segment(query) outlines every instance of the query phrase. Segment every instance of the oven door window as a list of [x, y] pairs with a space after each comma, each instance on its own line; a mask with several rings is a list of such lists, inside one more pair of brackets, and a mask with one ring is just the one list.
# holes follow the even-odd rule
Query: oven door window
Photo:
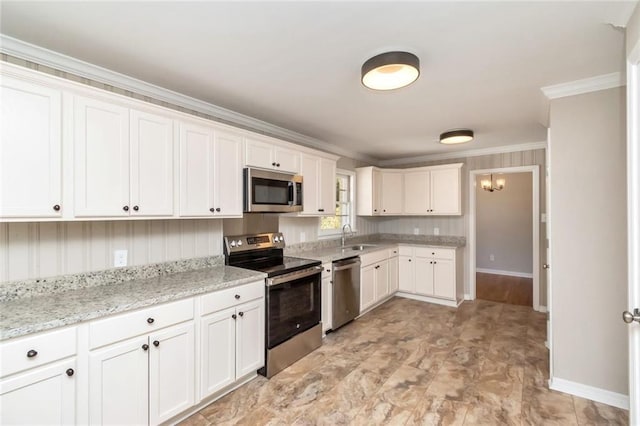
[[292, 190], [290, 182], [281, 180], [269, 179], [253, 177], [251, 185], [252, 195], [252, 203], [258, 205], [290, 205], [293, 197]]
[[268, 287], [267, 300], [267, 345], [269, 349], [314, 326], [320, 322], [321, 315], [320, 294], [321, 275], [319, 273], [311, 276]]

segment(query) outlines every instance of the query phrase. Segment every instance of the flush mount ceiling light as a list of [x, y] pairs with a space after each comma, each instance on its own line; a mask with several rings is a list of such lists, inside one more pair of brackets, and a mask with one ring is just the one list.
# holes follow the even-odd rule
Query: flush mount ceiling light
[[459, 129], [445, 132], [440, 135], [440, 143], [445, 144], [459, 144], [468, 142], [472, 140], [474, 136], [474, 131], [467, 129]]
[[419, 68], [419, 58], [412, 53], [397, 51], [380, 54], [371, 58], [364, 63], [361, 70], [361, 78], [363, 85], [371, 89], [384, 91], [396, 89], [407, 86], [415, 81], [418, 77], [420, 73]]

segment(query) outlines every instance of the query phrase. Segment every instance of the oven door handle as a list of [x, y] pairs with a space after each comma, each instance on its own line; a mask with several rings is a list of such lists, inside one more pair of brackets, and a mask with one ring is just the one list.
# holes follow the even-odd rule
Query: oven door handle
[[313, 275], [320, 273], [324, 268], [320, 265], [310, 268], [293, 272], [267, 279], [265, 284], [268, 286], [272, 286], [295, 280]]

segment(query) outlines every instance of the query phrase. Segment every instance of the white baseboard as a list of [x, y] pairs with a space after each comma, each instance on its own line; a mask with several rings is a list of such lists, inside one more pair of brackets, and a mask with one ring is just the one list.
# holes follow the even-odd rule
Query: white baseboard
[[551, 378], [549, 381], [549, 387], [550, 389], [566, 393], [619, 408], [629, 410], [629, 396], [571, 381], [559, 378]]
[[537, 311], [542, 313], [546, 313], [547, 311], [547, 307], [542, 305], [539, 305]]
[[474, 300], [471, 295], [472, 294], [464, 294], [464, 300], [470, 300], [468, 301]]
[[476, 272], [492, 274], [518, 277], [527, 278], [533, 278], [533, 274], [531, 273], [518, 272], [512, 271], [500, 270], [481, 268], [476, 268]]
[[418, 295], [410, 293], [400, 292], [400, 291], [396, 293], [396, 296], [426, 302], [447, 306], [457, 308], [462, 302], [462, 300], [457, 301], [441, 299], [427, 296]]

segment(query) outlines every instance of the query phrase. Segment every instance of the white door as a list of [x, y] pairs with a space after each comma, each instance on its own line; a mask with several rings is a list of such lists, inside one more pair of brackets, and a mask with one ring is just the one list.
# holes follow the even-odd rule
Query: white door
[[179, 180], [180, 190], [180, 216], [185, 217], [212, 216], [215, 211], [213, 196], [214, 166], [214, 137], [212, 128], [182, 122], [179, 126], [180, 162]]
[[404, 174], [404, 181], [403, 185], [404, 191], [404, 196], [403, 205], [404, 203], [403, 214], [418, 215], [428, 214], [430, 207], [429, 185], [430, 177], [430, 173], [427, 171], [421, 171], [417, 172], [408, 172]]
[[243, 212], [243, 177], [242, 156], [243, 142], [241, 136], [231, 133], [215, 130], [215, 181], [213, 186], [215, 190], [214, 201], [215, 215], [228, 216], [241, 216]]
[[276, 169], [279, 171], [288, 172], [297, 174], [300, 173], [300, 153], [296, 151], [276, 146], [274, 149], [274, 153], [276, 165]]
[[375, 282], [376, 274], [375, 265], [368, 265], [368, 266], [361, 268], [360, 293], [360, 312], [364, 311], [371, 306], [372, 306], [375, 301]]
[[76, 423], [76, 391], [75, 358], [69, 360], [29, 370], [12, 378], [0, 381], [0, 424], [5, 425], [71, 425]]
[[235, 307], [208, 315], [201, 320], [201, 359], [200, 394], [201, 400], [235, 381], [235, 353], [236, 347], [235, 343], [236, 331]]
[[149, 336], [149, 422], [153, 425], [159, 424], [187, 409], [195, 404], [195, 327], [193, 321], [171, 327]]
[[[627, 145], [628, 165], [627, 169], [628, 199], [628, 233], [629, 237], [628, 272], [628, 311], [632, 313], [636, 309], [640, 309], [640, 37], [630, 41], [629, 30], [627, 43], [632, 47], [629, 51], [627, 66], [627, 122], [628, 130]], [[637, 322], [629, 323], [629, 344], [630, 424], [635, 425], [640, 424], [640, 318]]]
[[403, 192], [401, 189], [403, 186], [403, 176], [401, 173], [387, 172], [381, 172], [381, 178], [382, 214], [387, 215], [396, 215], [402, 213], [403, 205]]
[[28, 83], [8, 77], [3, 77], [0, 81], [0, 141], [0, 217], [60, 217], [62, 213], [61, 196], [61, 95], [60, 91]]
[[301, 155], [301, 174], [303, 177], [303, 214], [316, 215], [320, 213], [321, 208], [319, 204], [320, 198], [320, 158], [318, 157], [307, 155]]
[[129, 191], [130, 187], [129, 172], [129, 110], [114, 104], [77, 96], [74, 100], [74, 189], [75, 207], [74, 212], [76, 217], [108, 217], [129, 216]]
[[389, 294], [392, 294], [398, 291], [399, 283], [399, 257], [395, 256], [390, 258], [388, 262], [389, 268], [388, 267], [389, 285]]
[[431, 181], [431, 212], [435, 214], [459, 214], [461, 210], [460, 185], [460, 169], [450, 169], [432, 170], [430, 175]]
[[246, 143], [245, 162], [246, 166], [257, 167], [268, 169], [276, 169], [276, 164], [274, 159], [273, 146], [267, 143], [247, 138]]
[[321, 285], [321, 309], [322, 313], [321, 317], [323, 326], [323, 333], [332, 328], [332, 298], [333, 294], [332, 290], [331, 275], [329, 274], [323, 275]]
[[130, 117], [130, 139], [131, 151], [130, 155], [131, 175], [130, 212], [132, 216], [172, 216], [174, 205], [174, 143], [173, 120], [161, 116], [139, 111], [132, 110]]
[[434, 270], [433, 259], [429, 258], [415, 257], [415, 292], [422, 295], [431, 296], [434, 294], [434, 284], [433, 280], [434, 276], [433, 271]]
[[454, 300], [456, 299], [455, 263], [453, 260], [443, 259], [435, 259], [433, 266], [433, 296]]
[[91, 351], [89, 355], [89, 407], [90, 425], [139, 425], [148, 423], [148, 352], [149, 348], [147, 335], [117, 343], [98, 350]]
[[264, 366], [264, 340], [265, 336], [264, 309], [264, 300], [257, 300], [255, 301], [246, 303], [237, 307], [236, 338], [236, 378], [240, 378], [245, 375], [256, 371]]
[[334, 215], [336, 207], [336, 162], [334, 161], [322, 158], [320, 161], [319, 197], [319, 210], [323, 213], [329, 215]]
[[415, 284], [415, 271], [413, 259], [411, 256], [399, 256], [399, 291], [410, 293], [415, 293], [416, 289]]

